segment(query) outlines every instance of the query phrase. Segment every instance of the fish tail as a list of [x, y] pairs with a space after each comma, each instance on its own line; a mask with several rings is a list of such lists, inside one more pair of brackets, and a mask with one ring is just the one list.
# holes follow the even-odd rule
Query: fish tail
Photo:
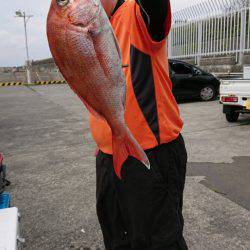
[[114, 168], [115, 172], [118, 177], [118, 178], [122, 179], [121, 172], [122, 167], [123, 163], [127, 160], [129, 156], [131, 156], [142, 162], [149, 170], [150, 168], [150, 163], [147, 156], [141, 147], [132, 135], [130, 131], [128, 129], [125, 135], [126, 136], [121, 137], [113, 135], [113, 158]]

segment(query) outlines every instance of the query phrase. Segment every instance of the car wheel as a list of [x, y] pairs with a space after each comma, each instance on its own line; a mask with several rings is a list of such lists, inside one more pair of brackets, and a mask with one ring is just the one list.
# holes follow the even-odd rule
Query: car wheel
[[226, 118], [228, 122], [237, 122], [237, 121], [239, 117], [239, 113], [234, 112], [236, 111], [231, 111], [231, 112], [226, 114]]
[[216, 96], [216, 92], [215, 88], [211, 85], [210, 85], [203, 87], [200, 91], [200, 98], [204, 101], [209, 101], [214, 100]]

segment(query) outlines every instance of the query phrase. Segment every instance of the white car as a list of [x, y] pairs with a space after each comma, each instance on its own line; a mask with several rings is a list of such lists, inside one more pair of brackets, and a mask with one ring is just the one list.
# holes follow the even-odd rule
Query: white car
[[223, 112], [225, 113], [227, 121], [230, 122], [235, 122], [238, 120], [240, 112], [241, 113], [249, 113], [250, 115], [250, 67], [245, 67], [244, 70], [244, 79], [226, 80], [221, 81], [220, 92], [220, 101], [223, 105]]

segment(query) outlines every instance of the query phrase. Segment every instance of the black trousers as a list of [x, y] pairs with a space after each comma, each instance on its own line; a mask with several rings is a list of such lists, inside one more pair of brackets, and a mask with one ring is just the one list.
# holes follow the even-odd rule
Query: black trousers
[[97, 176], [97, 212], [103, 235], [106, 250], [188, 250], [187, 246], [183, 236], [183, 230], [184, 222], [182, 213], [183, 199], [183, 192], [185, 183], [187, 156], [185, 145], [181, 134], [177, 139], [167, 144], [162, 145], [146, 152], [151, 163], [151, 169], [149, 170], [142, 164], [134, 158], [129, 158], [124, 164], [122, 171], [123, 180], [119, 180], [115, 175], [113, 167], [112, 156], [99, 152], [96, 160]]

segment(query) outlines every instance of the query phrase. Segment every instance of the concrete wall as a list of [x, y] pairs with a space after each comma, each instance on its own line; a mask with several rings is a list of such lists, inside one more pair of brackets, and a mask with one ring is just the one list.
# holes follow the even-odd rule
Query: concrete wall
[[[53, 59], [44, 59], [46, 60], [32, 61], [31, 64], [30, 68], [31, 74], [31, 78], [32, 82], [41, 81], [46, 81], [63, 80], [63, 78], [55, 64]], [[0, 68], [0, 82], [27, 82], [27, 77], [25, 67], [17, 67], [9, 68], [11, 67], [6, 67], [4, 68]]]
[[[206, 57], [202, 58], [200, 63], [200, 67], [205, 70], [212, 73], [227, 73], [225, 74], [231, 73], [238, 72], [243, 72], [243, 67], [237, 64], [237, 57], [230, 55], [222, 57], [221, 56], [217, 57]], [[41, 81], [48, 81], [63, 80], [63, 78], [55, 64], [53, 59], [49, 58], [51, 59], [47, 59], [36, 61], [31, 61], [31, 76], [32, 82]], [[0, 82], [27, 82], [25, 67], [16, 67], [10, 68], [4, 67], [6, 68], [0, 68]], [[244, 65], [250, 65], [250, 53], [245, 55], [244, 56]], [[190, 63], [195, 65], [195, 60], [191, 58], [182, 59], [182, 60]]]
[[[243, 72], [243, 66], [239, 65], [237, 61], [238, 61], [238, 57], [237, 59], [236, 56], [232, 55], [224, 55], [226, 56], [221, 56], [215, 57], [217, 56], [209, 57], [205, 57], [201, 58], [200, 65], [200, 67], [208, 72], [213, 73], [238, 73]], [[250, 54], [245, 54], [243, 60], [243, 65], [250, 65]], [[185, 59], [182, 59], [182, 60], [195, 65], [196, 63], [194, 58], [189, 58]]]
[[8, 82], [12, 81], [16, 82], [19, 81], [24, 82], [26, 81], [26, 77], [25, 68], [23, 67], [12, 67], [14, 68], [8, 67], [3, 67], [1, 68], [0, 69], [0, 82]]
[[31, 77], [33, 82], [38, 81], [46, 81], [63, 80], [63, 78], [57, 67], [54, 62], [54, 60], [50, 58], [51, 59], [47, 59], [38, 61], [33, 61], [31, 65]]

